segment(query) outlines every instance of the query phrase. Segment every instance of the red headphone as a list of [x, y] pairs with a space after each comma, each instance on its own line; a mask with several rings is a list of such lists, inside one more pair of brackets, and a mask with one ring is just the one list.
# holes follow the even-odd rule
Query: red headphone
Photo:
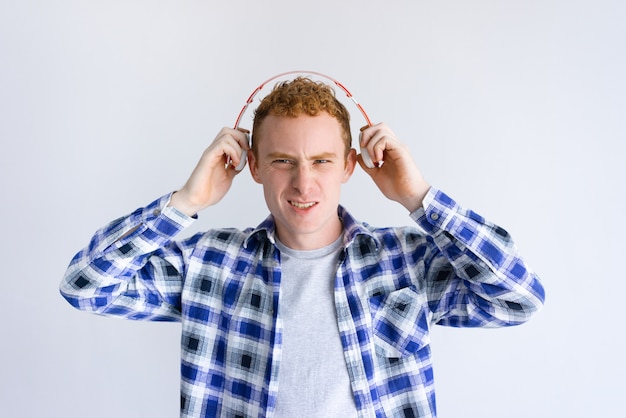
[[241, 119], [248, 107], [252, 102], [257, 93], [262, 90], [267, 83], [287, 75], [296, 74], [313, 75], [324, 78], [331, 81], [342, 90], [345, 92], [346, 96], [352, 100], [363, 115], [366, 121], [368, 126], [371, 126], [372, 124], [367, 114], [359, 103], [345, 86], [333, 78], [322, 73], [314, 71], [290, 71], [278, 74], [266, 80], [256, 88], [248, 98], [237, 118], [234, 128], [238, 129]]
[[[335, 85], [345, 92], [346, 96], [352, 100], [364, 117], [368, 126], [372, 126], [371, 120], [363, 108], [346, 87], [338, 81], [331, 77], [319, 72], [313, 71], [288, 71], [276, 75], [269, 78], [259, 85], [250, 95], [239, 113], [234, 126], [234, 129], [238, 129], [242, 118], [249, 105], [253, 102], [254, 98], [264, 87], [269, 82], [285, 76], [294, 74], [313, 75], [332, 81]], [[365, 164], [372, 169], [374, 165], [367, 151], [362, 147], [361, 152]], [[247, 153], [245, 150], [239, 163], [235, 168], [236, 171], [241, 171], [245, 166]], [[228, 167], [230, 164], [230, 156], [225, 166]]]

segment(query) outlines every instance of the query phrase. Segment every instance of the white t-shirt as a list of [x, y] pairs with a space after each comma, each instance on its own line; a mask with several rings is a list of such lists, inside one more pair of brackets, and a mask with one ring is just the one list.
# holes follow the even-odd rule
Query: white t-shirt
[[281, 253], [281, 267], [282, 271], [279, 307], [283, 323], [283, 351], [280, 365], [276, 417], [357, 417], [357, 412], [338, 329], [334, 297], [334, 283], [342, 241], [341, 235], [338, 240], [324, 248], [308, 251], [291, 250], [278, 241], [277, 245]]

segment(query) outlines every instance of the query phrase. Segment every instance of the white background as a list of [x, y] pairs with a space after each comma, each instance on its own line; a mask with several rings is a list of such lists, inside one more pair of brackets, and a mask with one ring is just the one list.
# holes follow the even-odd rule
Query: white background
[[[541, 313], [522, 327], [497, 330], [434, 329], [433, 342], [440, 418], [623, 417], [626, 409], [623, 392], [624, 364], [624, 211], [626, 83], [626, 3], [621, 0], [441, 1], [295, 1], [1, 0], [0, 5], [0, 179], [1, 192], [0, 415], [4, 417], [176, 417], [179, 411], [179, 325], [125, 321], [86, 314], [72, 309], [58, 294], [58, 285], [70, 259], [100, 226], [182, 185], [204, 149], [222, 126], [232, 125], [247, 96], [263, 79], [293, 68], [323, 71], [340, 80], [354, 93], [375, 122], [386, 121], [408, 145], [427, 179], [462, 203], [507, 228], [546, 286], [548, 302]], [[245, 171], [221, 205], [203, 213], [194, 228], [256, 225], [267, 213], [260, 189]], [[358, 218], [380, 226], [409, 224], [404, 209], [386, 200], [360, 171], [345, 187], [343, 202]], [[363, 124], [359, 114], [353, 111], [356, 128]]]

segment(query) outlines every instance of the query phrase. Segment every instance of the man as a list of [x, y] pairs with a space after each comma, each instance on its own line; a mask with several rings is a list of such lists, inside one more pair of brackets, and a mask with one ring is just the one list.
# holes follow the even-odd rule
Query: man
[[[458, 204], [426, 182], [404, 146], [384, 123], [364, 128], [359, 144], [374, 162], [380, 162], [370, 169], [352, 147], [348, 114], [329, 87], [302, 77], [278, 85], [256, 109], [251, 149], [244, 131], [224, 128], [206, 150], [183, 188], [107, 225], [95, 234], [89, 246], [74, 256], [60, 289], [63, 295], [75, 308], [133, 319], [182, 321], [181, 366], [181, 417], [291, 417], [295, 416], [434, 417], [436, 413], [429, 333], [431, 324], [471, 327], [495, 327], [521, 324], [542, 306], [545, 294], [539, 281], [517, 253], [508, 233]], [[230, 188], [245, 150], [253, 179], [262, 185], [270, 216], [256, 228], [210, 230], [178, 242], [173, 239], [202, 210], [219, 202]], [[356, 221], [339, 203], [341, 186], [350, 178], [358, 162], [386, 197], [405, 206], [417, 227], [374, 228]]]

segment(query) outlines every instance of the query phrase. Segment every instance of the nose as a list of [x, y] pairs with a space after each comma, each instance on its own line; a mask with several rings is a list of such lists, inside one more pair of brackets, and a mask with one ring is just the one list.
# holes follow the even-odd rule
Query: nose
[[293, 170], [292, 187], [297, 190], [302, 194], [307, 194], [313, 188], [314, 182], [314, 176], [311, 169], [305, 165], [300, 165]]

